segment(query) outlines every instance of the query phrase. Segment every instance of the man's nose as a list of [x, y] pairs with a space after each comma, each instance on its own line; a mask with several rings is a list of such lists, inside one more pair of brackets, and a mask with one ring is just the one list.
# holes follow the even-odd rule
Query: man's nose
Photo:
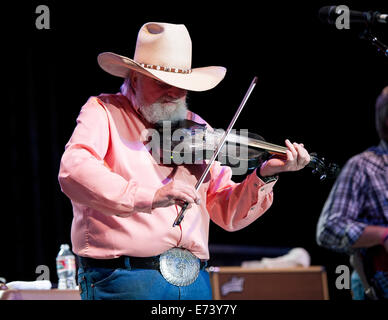
[[172, 86], [168, 89], [167, 95], [172, 98], [177, 99], [181, 98], [187, 94], [187, 90], [179, 88]]

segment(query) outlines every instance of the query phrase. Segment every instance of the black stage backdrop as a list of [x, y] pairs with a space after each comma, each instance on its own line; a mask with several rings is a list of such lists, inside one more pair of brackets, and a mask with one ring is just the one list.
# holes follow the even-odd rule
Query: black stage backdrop
[[[57, 180], [60, 158], [75, 126], [75, 120], [81, 107], [91, 95], [117, 92], [122, 81], [102, 71], [95, 59], [100, 52], [109, 51], [133, 57], [137, 33], [143, 23], [151, 21], [182, 23], [188, 27], [193, 43], [193, 66], [222, 65], [228, 68], [226, 78], [212, 91], [189, 94], [189, 107], [204, 118], [215, 128], [226, 128], [254, 76], [258, 76], [259, 82], [235, 126], [261, 134], [269, 142], [284, 144], [284, 138], [303, 143], [309, 151], [316, 151], [343, 166], [347, 159], [379, 141], [374, 126], [374, 102], [384, 85], [388, 85], [387, 76], [388, 58], [383, 57], [369, 42], [358, 39], [356, 29], [338, 30], [319, 21], [317, 14], [320, 7], [333, 4], [321, 1], [293, 2], [211, 1], [151, 2], [112, 1], [104, 2], [66, 1], [60, 2], [35, 1], [27, 5], [2, 5], [2, 62], [3, 94], [2, 98], [3, 140], [3, 179], [4, 185], [2, 219], [0, 276], [9, 280], [36, 280], [35, 268], [39, 265], [49, 265], [51, 282], [56, 282], [55, 259], [61, 243], [69, 243], [72, 212], [70, 201], [62, 194]], [[210, 243], [215, 244], [286, 247], [304, 247], [312, 256], [312, 264], [325, 266], [328, 270], [330, 294], [333, 299], [350, 299], [349, 291], [334, 289], [335, 267], [340, 264], [349, 264], [346, 256], [318, 247], [315, 240], [316, 226], [320, 212], [334, 181], [321, 182], [307, 169], [300, 172], [283, 174], [275, 187], [273, 206], [260, 219], [241, 231], [229, 233], [212, 223], [210, 233]], [[50, 30], [38, 30], [35, 26], [36, 6], [46, 4], [50, 10]], [[388, 6], [377, 2], [359, 3], [342, 1], [352, 9], [361, 11], [376, 10], [388, 13]], [[382, 41], [388, 43], [387, 27], [374, 29]]]

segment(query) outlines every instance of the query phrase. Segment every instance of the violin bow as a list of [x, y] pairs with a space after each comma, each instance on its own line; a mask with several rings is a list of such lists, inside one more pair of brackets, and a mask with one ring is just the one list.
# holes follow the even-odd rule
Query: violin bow
[[[198, 191], [209, 171], [211, 167], [225, 143], [228, 135], [232, 129], [247, 101], [250, 95], [257, 83], [258, 79], [255, 75], [241, 103], [229, 125], [223, 136], [220, 141], [209, 162], [201, 177], [197, 182], [195, 186], [196, 191]], [[180, 212], [173, 223], [173, 227], [174, 227], [180, 224], [184, 217], [185, 212], [188, 206], [188, 202], [185, 202], [182, 207]]]

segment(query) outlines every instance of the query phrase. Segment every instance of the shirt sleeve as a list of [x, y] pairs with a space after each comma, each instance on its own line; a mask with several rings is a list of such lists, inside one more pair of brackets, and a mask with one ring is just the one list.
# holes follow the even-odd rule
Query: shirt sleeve
[[322, 246], [338, 252], [350, 253], [352, 250], [352, 245], [356, 242], [363, 232], [367, 224], [360, 221], [359, 216], [362, 212], [366, 194], [365, 185], [365, 174], [362, 167], [356, 157], [349, 160], [342, 170], [333, 187], [325, 203], [318, 222], [316, 236], [318, 244]]
[[215, 162], [211, 170], [211, 181], [207, 193], [207, 207], [211, 220], [224, 229], [228, 231], [237, 231], [249, 225], [263, 214], [271, 205], [273, 201], [273, 186], [276, 181], [266, 184], [256, 176], [256, 170], [252, 173], [241, 183], [236, 183], [231, 180], [232, 174], [231, 168], [226, 166], [221, 166], [219, 162]]
[[118, 174], [112, 171], [105, 165], [104, 158], [108, 150], [110, 138], [108, 116], [104, 107], [99, 104], [99, 100], [95, 97], [91, 97], [82, 108], [77, 120], [77, 125], [67, 145], [61, 160], [58, 180], [62, 190], [72, 201], [82, 204], [97, 210], [102, 213], [109, 215], [129, 214], [133, 212], [143, 212], [150, 213], [154, 194], [156, 190], [147, 190], [139, 186], [138, 182], [133, 180], [128, 181]]

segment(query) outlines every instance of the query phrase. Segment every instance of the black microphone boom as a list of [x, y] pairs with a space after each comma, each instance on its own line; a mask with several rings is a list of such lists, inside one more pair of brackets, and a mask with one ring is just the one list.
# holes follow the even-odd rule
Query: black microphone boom
[[364, 25], [364, 31], [359, 34], [360, 39], [368, 40], [371, 44], [375, 46], [379, 52], [383, 53], [388, 58], [388, 46], [383, 43], [375, 36], [371, 32], [370, 25], [382, 23], [387, 24], [388, 22], [388, 14], [382, 14], [376, 11], [362, 12], [350, 10], [347, 6], [324, 6], [319, 11], [319, 19], [325, 23], [331, 24], [335, 24], [337, 29], [350, 29], [350, 23], [360, 23]]
[[[349, 10], [349, 17], [350, 23], [362, 23], [370, 25], [382, 23], [388, 24], [388, 14], [383, 14], [377, 11], [373, 12], [371, 11], [367, 12], [363, 12], [351, 10]], [[326, 6], [319, 9], [319, 17], [322, 22], [331, 24], [335, 24], [338, 17], [339, 17], [344, 13], [339, 6]]]

